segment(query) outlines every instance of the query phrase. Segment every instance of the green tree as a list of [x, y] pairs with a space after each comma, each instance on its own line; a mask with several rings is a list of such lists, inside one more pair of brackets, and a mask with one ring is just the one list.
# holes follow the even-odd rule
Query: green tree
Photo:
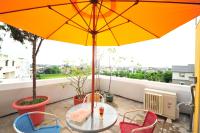
[[1, 50], [1, 42], [2, 42], [4, 37], [6, 33], [4, 33], [6, 30], [6, 25], [4, 24], [0, 24], [0, 33], [1, 31], [0, 36], [0, 52]]
[[[5, 24], [1, 24], [0, 27], [0, 31], [6, 31], [6, 25]], [[3, 41], [3, 38], [5, 34], [3, 33], [1, 33], [0, 37], [0, 41]]]
[[127, 76], [127, 72], [124, 70], [120, 70], [119, 72], [119, 76], [122, 77], [126, 77]]
[[163, 81], [167, 83], [172, 82], [172, 71], [168, 71], [170, 70], [166, 71], [165, 71], [163, 75]]
[[134, 75], [136, 79], [144, 79], [144, 73], [140, 70], [136, 71], [136, 73]]
[[55, 66], [47, 68], [44, 70], [45, 75], [46, 74], [57, 74], [61, 73], [61, 69], [60, 71], [59, 67]]
[[[33, 81], [33, 98], [35, 101], [36, 97], [36, 57], [39, 51], [39, 49], [44, 39], [40, 37], [29, 32], [24, 31], [22, 30], [9, 25], [7, 25], [2, 29], [10, 33], [10, 37], [17, 41], [18, 41], [23, 44], [26, 42], [24, 41], [29, 41], [32, 45], [32, 73], [33, 79], [32, 77]], [[38, 47], [37, 46], [37, 42], [39, 42]]]

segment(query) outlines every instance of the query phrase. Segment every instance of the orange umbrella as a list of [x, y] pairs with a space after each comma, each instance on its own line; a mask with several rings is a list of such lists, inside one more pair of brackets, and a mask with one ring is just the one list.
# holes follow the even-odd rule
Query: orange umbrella
[[[0, 5], [0, 20], [6, 23], [30, 32], [47, 39], [69, 42], [88, 46], [93, 45], [92, 80], [92, 100], [94, 101], [94, 82], [95, 65], [94, 61], [95, 55], [95, 45], [104, 46], [116, 46], [152, 39], [160, 37], [179, 26], [200, 15], [200, 4], [199, 0], [3, 0]], [[92, 110], [93, 112], [93, 104], [95, 103], [92, 102]]]

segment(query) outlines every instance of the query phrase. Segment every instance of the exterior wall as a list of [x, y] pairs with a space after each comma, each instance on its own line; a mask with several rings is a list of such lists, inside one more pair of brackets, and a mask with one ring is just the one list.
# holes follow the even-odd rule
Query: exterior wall
[[[111, 88], [111, 93], [125, 97], [139, 102], [143, 102], [144, 93], [144, 89], [146, 88], [162, 90], [174, 92], [176, 92], [177, 96], [177, 101], [180, 102], [191, 102], [191, 100], [190, 87], [185, 85], [180, 85], [167, 83], [163, 83], [144, 80], [129, 79], [127, 78], [112, 77]], [[28, 82], [6, 83], [1, 83], [0, 86], [0, 116], [2, 116], [15, 112], [15, 110], [13, 110], [11, 106], [12, 102], [28, 96], [32, 96], [32, 82], [30, 81], [26, 81]], [[51, 79], [47, 80], [38, 80], [37, 83], [37, 95], [42, 95], [49, 96], [50, 98], [50, 103], [73, 97], [76, 93], [74, 88], [73, 88], [69, 85], [65, 85], [63, 89], [62, 85], [64, 84], [68, 84], [70, 82], [65, 79]], [[100, 89], [106, 91], [108, 90], [109, 82], [109, 76], [100, 76], [100, 80], [97, 80], [98, 86], [97, 84], [97, 89], [100, 85]], [[91, 91], [91, 81], [89, 78], [85, 86], [87, 92]]]
[[182, 81], [187, 80], [189, 80], [190, 77], [195, 75], [193, 74], [195, 73], [184, 73], [185, 76], [183, 77], [181, 77], [179, 72], [173, 72], [173, 76], [172, 74], [173, 79], [184, 80]]
[[193, 83], [194, 82], [190, 81], [190, 77], [193, 77], [194, 75], [194, 64], [189, 64], [186, 66], [172, 66], [172, 73], [173, 71], [172, 76], [172, 82], [176, 84], [182, 84], [189, 85]]
[[[190, 81], [190, 77], [194, 76], [194, 73], [189, 73], [177, 72], [173, 72], [172, 77], [172, 83], [176, 84], [180, 84], [189, 85], [193, 83], [194, 82]], [[181, 76], [181, 74], [184, 74], [184, 77]]]
[[[1, 54], [0, 55], [0, 79], [7, 79], [24, 78], [30, 78], [30, 64], [26, 59], [22, 58], [12, 58], [7, 55]], [[6, 61], [8, 61], [7, 63], [6, 65]], [[14, 65], [13, 63], [14, 61]]]
[[172, 83], [177, 84], [186, 85], [190, 85], [194, 83], [192, 81], [184, 80], [172, 79]]

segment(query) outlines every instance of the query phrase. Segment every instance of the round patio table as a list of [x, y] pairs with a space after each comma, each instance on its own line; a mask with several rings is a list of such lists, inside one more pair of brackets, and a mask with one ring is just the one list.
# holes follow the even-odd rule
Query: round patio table
[[[87, 118], [87, 119], [80, 123], [75, 122], [67, 118], [70, 114], [71, 113], [79, 109], [90, 109], [91, 107], [91, 103], [84, 103], [76, 105], [69, 109], [66, 114], [66, 122], [69, 127], [73, 130], [80, 132], [100, 132], [108, 129], [114, 125], [116, 123], [118, 115], [116, 109], [115, 109], [111, 106], [105, 103], [96, 102], [94, 106], [94, 112], [92, 117], [91, 113]], [[99, 112], [99, 107], [104, 107], [104, 111], [103, 118], [100, 117]]]

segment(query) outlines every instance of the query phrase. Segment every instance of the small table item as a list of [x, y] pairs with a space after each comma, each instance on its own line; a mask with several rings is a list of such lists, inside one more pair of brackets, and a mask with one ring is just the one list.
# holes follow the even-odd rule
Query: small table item
[[70, 113], [68, 118], [73, 121], [76, 122], [82, 123], [82, 122], [86, 120], [89, 115], [91, 114], [91, 110], [90, 109], [86, 109], [82, 108], [84, 109], [79, 109], [75, 111]]
[[[80, 132], [100, 132], [108, 129], [114, 125], [116, 123], [118, 115], [116, 110], [111, 106], [105, 103], [98, 102], [94, 109], [93, 117], [91, 113], [87, 118], [80, 122], [77, 122], [71, 119], [70, 117], [75, 111], [75, 113], [80, 110], [90, 110], [91, 106], [91, 103], [84, 103], [76, 105], [69, 109], [66, 114], [66, 122], [69, 127], [74, 130]], [[100, 117], [99, 112], [99, 108], [103, 107], [104, 111], [102, 118]]]

